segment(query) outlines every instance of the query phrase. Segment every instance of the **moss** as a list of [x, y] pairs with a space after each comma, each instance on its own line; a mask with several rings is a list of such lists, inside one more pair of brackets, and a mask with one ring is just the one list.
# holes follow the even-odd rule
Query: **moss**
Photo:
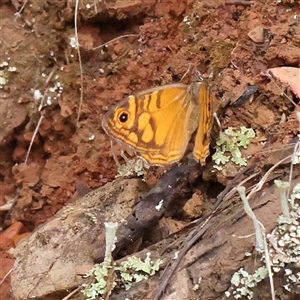
[[210, 57], [211, 65], [212, 69], [217, 68], [222, 69], [228, 66], [231, 60], [231, 53], [233, 49], [233, 46], [223, 40], [216, 40], [209, 52], [210, 53]]

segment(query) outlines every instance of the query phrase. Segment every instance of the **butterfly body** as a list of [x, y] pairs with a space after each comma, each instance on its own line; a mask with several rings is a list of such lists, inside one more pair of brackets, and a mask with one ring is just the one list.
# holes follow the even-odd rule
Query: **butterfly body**
[[197, 82], [190, 85], [180, 84], [172, 84], [154, 88], [130, 96], [111, 108], [104, 117], [103, 126], [108, 135], [131, 146], [137, 153], [137, 155], [145, 159], [149, 164], [158, 165], [165, 165], [179, 160], [183, 157], [192, 134], [197, 130], [194, 153], [194, 158], [204, 165], [205, 160], [209, 153], [209, 135], [212, 123], [212, 114], [211, 99], [209, 95], [209, 90], [206, 84]]

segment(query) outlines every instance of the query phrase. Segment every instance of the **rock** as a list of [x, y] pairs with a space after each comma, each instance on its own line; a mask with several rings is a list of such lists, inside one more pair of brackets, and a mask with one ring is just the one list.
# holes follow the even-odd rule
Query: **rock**
[[16, 104], [11, 100], [13, 99], [7, 99], [3, 98], [5, 99], [0, 99], [0, 108], [1, 106], [0, 115], [1, 122], [0, 129], [0, 142], [4, 142], [5, 144], [5, 139], [8, 135], [12, 133], [15, 128], [19, 126], [25, 121], [27, 114], [27, 112], [24, 106], [20, 104]]
[[267, 71], [270, 71], [274, 76], [278, 78], [283, 82], [289, 85], [294, 94], [299, 98], [300, 98], [300, 68], [290, 67], [278, 67], [276, 68], [271, 68]]
[[256, 43], [260, 43], [264, 42], [264, 27], [260, 25], [259, 25], [249, 32], [248, 33], [249, 38]]
[[53, 217], [46, 223], [40, 227], [27, 239], [21, 241], [13, 252], [16, 259], [11, 277], [11, 283], [13, 296], [17, 300], [33, 298], [40, 299], [57, 299], [56, 291], [67, 291], [83, 283], [84, 279], [76, 274], [76, 267], [80, 265], [94, 265], [91, 255], [104, 241], [100, 241], [96, 238], [104, 235], [104, 222], [119, 222], [127, 217], [139, 196], [145, 192], [147, 186], [139, 179], [119, 179], [89, 193], [75, 202], [63, 208]]

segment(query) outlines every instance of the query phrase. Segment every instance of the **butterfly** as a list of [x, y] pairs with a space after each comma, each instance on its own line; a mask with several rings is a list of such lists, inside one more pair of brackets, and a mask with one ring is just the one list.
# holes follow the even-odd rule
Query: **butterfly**
[[212, 101], [209, 89], [206, 83], [202, 82], [195, 82], [190, 85], [187, 85], [178, 83], [152, 88], [130, 96], [109, 109], [105, 115], [102, 124], [104, 130], [111, 137], [125, 143], [134, 149], [137, 155], [141, 157], [151, 165], [166, 165], [180, 160], [184, 155], [189, 141], [193, 133], [196, 132], [195, 143], [193, 154], [194, 158], [204, 166], [206, 158], [209, 154], [210, 134], [213, 120]]

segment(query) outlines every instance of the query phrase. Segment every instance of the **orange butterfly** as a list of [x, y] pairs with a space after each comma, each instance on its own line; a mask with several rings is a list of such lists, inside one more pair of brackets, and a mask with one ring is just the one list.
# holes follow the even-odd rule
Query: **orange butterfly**
[[205, 83], [195, 82], [190, 85], [180, 84], [172, 84], [154, 88], [130, 96], [111, 108], [104, 117], [102, 126], [108, 135], [131, 146], [135, 151], [137, 155], [145, 159], [149, 164], [156, 165], [163, 165], [172, 163], [178, 161], [183, 157], [192, 134], [197, 130], [193, 155], [195, 159], [204, 165], [206, 158], [209, 154], [210, 134], [213, 119], [212, 110], [212, 100], [208, 87]]

